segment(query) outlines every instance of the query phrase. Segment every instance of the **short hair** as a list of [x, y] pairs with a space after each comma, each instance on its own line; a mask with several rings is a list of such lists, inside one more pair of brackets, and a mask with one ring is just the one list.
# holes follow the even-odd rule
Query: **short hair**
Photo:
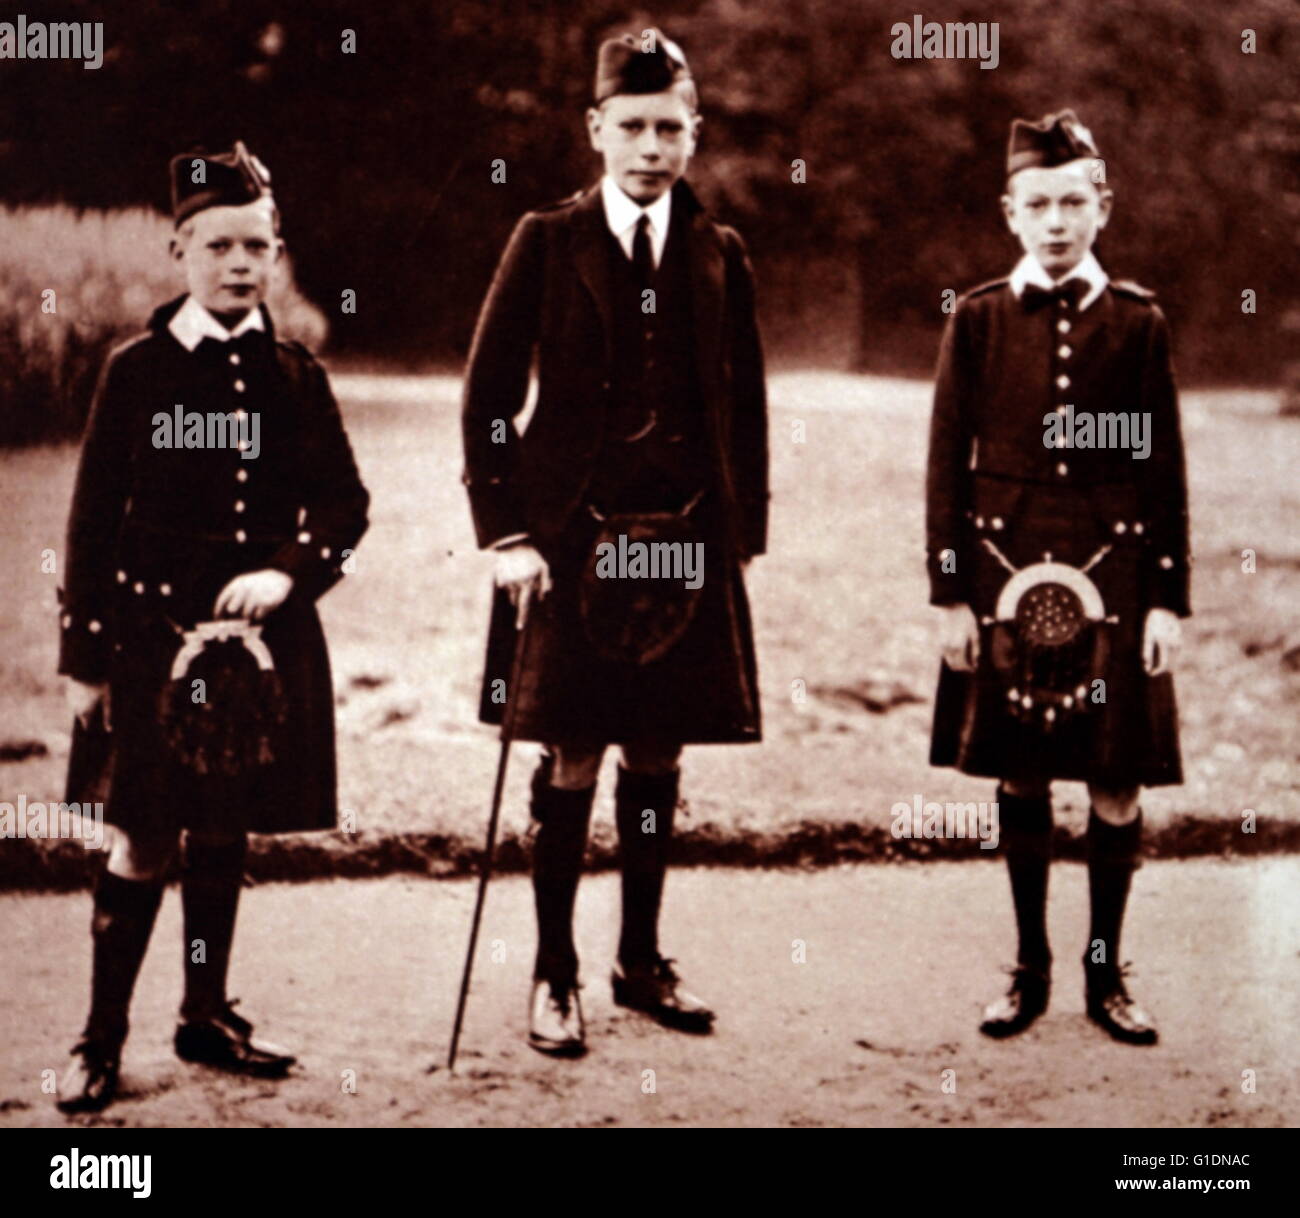
[[[698, 92], [693, 79], [688, 77], [674, 82], [661, 92], [668, 92], [677, 93], [686, 103], [693, 116], [697, 116], [699, 112], [699, 105]], [[596, 110], [601, 111], [609, 100], [615, 97], [636, 96], [650, 96], [647, 94], [614, 93], [598, 102], [593, 100], [592, 105]]]
[[[278, 238], [281, 236], [281, 217], [273, 196], [268, 193], [247, 204], [240, 206], [252, 206], [269, 207], [270, 219], [274, 235]], [[176, 236], [187, 241], [193, 235], [195, 218], [206, 208], [187, 217], [176, 229]]]
[[[1099, 195], [1106, 191], [1112, 190], [1107, 176], [1105, 161], [1099, 157], [1081, 157], [1072, 162], [1065, 162], [1065, 164], [1073, 164], [1079, 161], [1087, 161], [1101, 167], [1101, 180], [1097, 181], [1092, 174], [1088, 174], [1088, 180], [1096, 189]], [[1004, 193], [1012, 194], [1012, 184], [1015, 178], [1027, 170], [1042, 167], [1034, 166], [1026, 166], [1007, 175], [1004, 186]], [[1058, 168], [1061, 166], [1054, 166], [1051, 168]]]

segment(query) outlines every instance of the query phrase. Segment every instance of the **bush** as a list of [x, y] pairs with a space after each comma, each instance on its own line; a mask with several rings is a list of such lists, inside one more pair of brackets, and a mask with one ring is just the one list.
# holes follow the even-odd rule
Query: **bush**
[[[152, 309], [185, 289], [166, 253], [173, 226], [168, 219], [150, 210], [78, 211], [65, 205], [0, 210], [0, 447], [79, 436], [100, 369], [109, 350], [142, 330]], [[280, 334], [318, 350], [327, 338], [328, 325], [323, 314], [297, 291], [287, 262], [277, 271], [268, 302]]]

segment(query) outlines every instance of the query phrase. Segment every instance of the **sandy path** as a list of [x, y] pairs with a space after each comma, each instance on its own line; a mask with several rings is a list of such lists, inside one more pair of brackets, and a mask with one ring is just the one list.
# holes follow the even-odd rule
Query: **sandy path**
[[[1300, 928], [1300, 859], [1276, 858], [1247, 863], [1153, 863], [1139, 872], [1124, 953], [1141, 964], [1133, 989], [1161, 1018], [1163, 1042], [1150, 1051], [1114, 1045], [1083, 1018], [1078, 957], [1086, 927], [1085, 872], [1063, 863], [1055, 871], [1050, 924], [1058, 958], [1054, 1007], [1036, 1028], [1014, 1043], [988, 1043], [975, 1030], [978, 1005], [991, 996], [1010, 947], [1009, 904], [1002, 867], [981, 863], [843, 867], [815, 872], [688, 870], [670, 876], [664, 939], [688, 979], [720, 1011], [719, 1031], [708, 1039], [681, 1037], [613, 1007], [606, 979], [617, 930], [617, 878], [588, 876], [579, 899], [579, 941], [586, 965], [590, 1055], [576, 1064], [543, 1059], [522, 1042], [532, 937], [530, 888], [522, 878], [504, 878], [491, 889], [461, 1062], [455, 1078], [425, 1069], [445, 1054], [473, 885], [402, 878], [258, 887], [247, 892], [231, 987], [266, 1034], [300, 1051], [299, 1074], [279, 1085], [232, 1079], [179, 1063], [168, 1042], [180, 985], [179, 900], [169, 892], [139, 987], [125, 1069], [128, 1096], [108, 1111], [104, 1123], [139, 1125], [619, 1125], [698, 1124], [1001, 1125], [1278, 1125], [1294, 1123], [1300, 1094], [1293, 1043], [1300, 1013], [1296, 973]], [[83, 1010], [89, 964], [86, 895], [0, 897], [0, 967], [6, 998], [0, 1020], [0, 1121], [17, 1126], [61, 1121], [39, 1088], [42, 1069], [60, 1069]], [[1245, 1070], [1255, 1070], [1256, 1093], [1241, 1091]], [[792, 962], [794, 940], [806, 944], [806, 964]], [[946, 1070], [955, 1071], [956, 1094], [941, 1090]]]

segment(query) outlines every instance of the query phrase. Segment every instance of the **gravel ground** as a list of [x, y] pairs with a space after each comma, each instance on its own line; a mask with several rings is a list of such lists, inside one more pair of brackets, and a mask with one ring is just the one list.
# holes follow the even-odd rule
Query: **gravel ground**
[[[428, 1068], [444, 1060], [474, 890], [471, 882], [397, 878], [258, 886], [245, 893], [231, 985], [263, 1035], [293, 1045], [302, 1059], [293, 1077], [279, 1084], [234, 1079], [176, 1061], [168, 1043], [180, 988], [179, 901], [169, 892], [139, 986], [124, 1071], [125, 1097], [94, 1123], [139, 1126], [809, 1125], [888, 1126], [1282, 1126], [1293, 1122], [1300, 1098], [1293, 1038], [1300, 1023], [1300, 859], [1280, 857], [1249, 862], [1148, 863], [1136, 878], [1123, 954], [1139, 964], [1132, 989], [1160, 1020], [1162, 1042], [1149, 1050], [1116, 1045], [1084, 1018], [1078, 957], [1086, 931], [1086, 875], [1079, 864], [1057, 864], [1050, 925], [1058, 962], [1053, 1008], [1015, 1042], [991, 1043], [976, 1032], [979, 1006], [996, 993], [1013, 941], [1004, 869], [994, 863], [835, 867], [816, 871], [684, 869], [670, 874], [662, 938], [688, 980], [720, 1012], [711, 1038], [683, 1037], [612, 1006], [606, 978], [617, 935], [617, 879], [609, 874], [587, 877], [577, 907], [591, 1053], [579, 1062], [551, 1061], [528, 1050], [523, 1038], [533, 936], [530, 889], [523, 878], [501, 878], [490, 891], [460, 1062], [454, 1075]], [[45, 1126], [63, 1121], [41, 1089], [42, 1070], [61, 1070], [83, 1013], [89, 967], [88, 898], [75, 894], [0, 896], [0, 969], [7, 997], [0, 1015], [0, 1123]], [[792, 962], [799, 940], [807, 962]]]

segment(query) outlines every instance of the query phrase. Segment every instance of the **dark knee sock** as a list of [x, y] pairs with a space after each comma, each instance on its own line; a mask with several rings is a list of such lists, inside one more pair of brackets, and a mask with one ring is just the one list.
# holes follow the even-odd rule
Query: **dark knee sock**
[[[1091, 911], [1089, 942], [1085, 955], [1085, 964], [1104, 973], [1111, 973], [1118, 969], [1120, 935], [1132, 874], [1138, 864], [1142, 823], [1141, 810], [1131, 823], [1120, 826], [1111, 825], [1090, 809], [1088, 832], [1088, 868]], [[1104, 960], [1093, 959], [1104, 952]]]
[[[622, 923], [618, 959], [625, 968], [652, 965], [659, 959], [657, 927], [680, 780], [679, 770], [664, 774], [639, 774], [619, 767], [615, 801], [622, 867]], [[653, 826], [646, 814], [649, 809], [654, 813]]]
[[145, 954], [163, 892], [163, 885], [157, 881], [135, 881], [118, 876], [105, 869], [99, 876], [95, 890], [92, 923], [93, 952], [91, 1009], [84, 1034], [87, 1039], [119, 1046], [125, 1039], [129, 1025], [128, 1012], [133, 989]]
[[213, 844], [190, 837], [186, 842], [181, 884], [184, 927], [184, 966], [185, 992], [180, 1015], [183, 1020], [196, 1021], [214, 1017], [225, 1008], [227, 976], [237, 910], [242, 887], [244, 863], [247, 851], [247, 838], [243, 836], [234, 841]]
[[1050, 970], [1051, 956], [1046, 927], [1046, 905], [1051, 854], [1052, 814], [1050, 795], [1023, 797], [998, 789], [1000, 833], [1009, 872], [1019, 940], [1018, 963], [1046, 972]]
[[577, 981], [578, 961], [573, 935], [573, 912], [582, 866], [596, 784], [581, 790], [565, 790], [549, 785], [554, 763], [545, 755], [533, 777], [531, 814], [539, 825], [533, 844], [533, 882], [538, 931], [538, 946], [533, 977], [569, 986]]

